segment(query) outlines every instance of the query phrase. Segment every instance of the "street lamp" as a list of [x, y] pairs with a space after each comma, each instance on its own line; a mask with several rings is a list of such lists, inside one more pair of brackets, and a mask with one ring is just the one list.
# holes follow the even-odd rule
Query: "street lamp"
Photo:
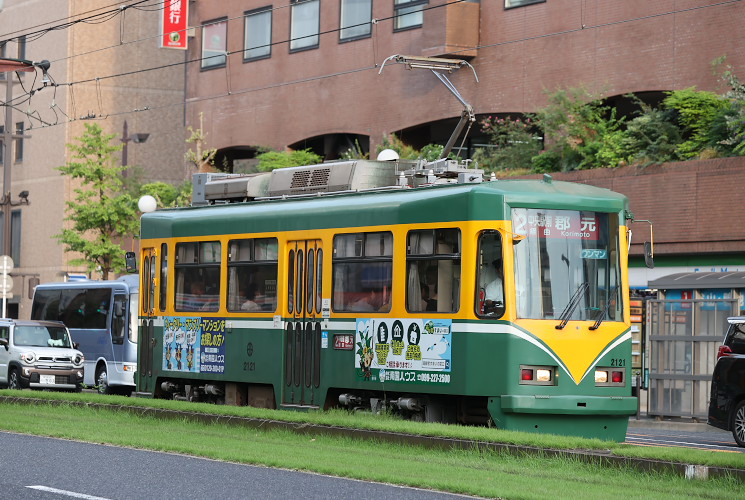
[[[150, 134], [148, 133], [136, 133], [128, 136], [128, 125], [126, 119], [123, 124], [123, 133], [121, 139], [119, 139], [123, 142], [122, 155], [122, 159], [121, 164], [123, 168], [128, 166], [128, 144], [130, 141], [137, 144], [146, 142]], [[125, 168], [122, 173], [125, 178], [127, 174], [126, 168]]]

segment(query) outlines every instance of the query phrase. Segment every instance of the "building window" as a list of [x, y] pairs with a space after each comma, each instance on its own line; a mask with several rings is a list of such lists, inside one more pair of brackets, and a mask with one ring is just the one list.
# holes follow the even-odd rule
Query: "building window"
[[272, 17], [272, 13], [271, 6], [251, 11], [245, 13], [244, 44], [244, 60], [253, 60], [270, 57], [271, 53]]
[[308, 49], [318, 47], [319, 43], [320, 21], [320, 0], [292, 0], [291, 17], [290, 50], [292, 51]]
[[201, 69], [208, 69], [225, 66], [227, 59], [227, 20], [216, 20], [202, 25], [202, 52]]
[[[11, 215], [10, 219], [11, 235], [10, 255], [13, 260], [15, 266], [21, 266], [21, 217], [22, 213], [21, 210], [11, 210]], [[4, 248], [4, 225], [5, 221], [4, 212], [0, 212], [0, 248]]]
[[17, 47], [17, 51], [16, 55], [17, 59], [22, 59], [20, 60], [26, 59], [26, 38], [25, 36], [21, 36], [16, 39]]
[[505, 0], [505, 9], [524, 6], [526, 5], [538, 3], [543, 3], [547, 0]]
[[[2, 42], [4, 43], [0, 43], [0, 58], [5, 59], [8, 57], [7, 54], [7, 46], [8, 42]], [[0, 81], [5, 80], [6, 80], [6, 72], [0, 72]]]
[[15, 162], [23, 162], [23, 154], [24, 144], [23, 140], [24, 126], [24, 122], [17, 122], [16, 125], [15, 134], [17, 137], [14, 141], [15, 146], [14, 157]]
[[372, 4], [372, 0], [341, 0], [340, 9], [341, 13], [340, 28], [340, 40], [349, 40], [369, 37], [371, 34]]
[[423, 23], [423, 10], [428, 2], [425, 0], [394, 0], [394, 31], [407, 29], [421, 27]]

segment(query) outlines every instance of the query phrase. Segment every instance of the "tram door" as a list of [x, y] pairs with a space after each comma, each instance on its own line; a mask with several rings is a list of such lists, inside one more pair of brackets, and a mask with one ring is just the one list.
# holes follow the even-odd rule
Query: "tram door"
[[323, 403], [319, 399], [320, 370], [322, 305], [322, 277], [323, 249], [321, 240], [303, 240], [290, 242], [287, 248], [288, 256], [288, 290], [287, 299], [288, 320], [285, 327], [284, 356], [284, 377], [282, 403], [286, 405], [319, 406]]
[[156, 341], [154, 335], [155, 303], [156, 299], [155, 288], [155, 280], [157, 268], [156, 252], [154, 248], [144, 248], [143, 253], [140, 294], [141, 308], [139, 347], [138, 358], [140, 362], [138, 366], [138, 377], [137, 390], [149, 392], [153, 390], [152, 383], [153, 355]]

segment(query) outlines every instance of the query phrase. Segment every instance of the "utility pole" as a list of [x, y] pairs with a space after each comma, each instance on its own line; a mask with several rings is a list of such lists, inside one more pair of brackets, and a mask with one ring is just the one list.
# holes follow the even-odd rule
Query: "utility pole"
[[3, 184], [2, 199], [0, 200], [3, 210], [3, 244], [2, 255], [10, 255], [11, 251], [11, 234], [10, 197], [11, 175], [12, 115], [12, 108], [11, 104], [13, 96], [13, 78], [16, 73], [6, 73], [5, 117], [3, 135]]
[[13, 261], [10, 255], [12, 251], [11, 207], [28, 203], [28, 191], [24, 191], [19, 195], [20, 201], [12, 202], [10, 192], [11, 188], [12, 144], [14, 137], [12, 108], [14, 77], [17, 72], [34, 72], [37, 67], [41, 68], [45, 76], [51, 64], [47, 61], [36, 63], [25, 60], [0, 58], [0, 72], [6, 73], [6, 96], [4, 104], [5, 109], [4, 126], [2, 137], [3, 155], [3, 176], [2, 195], [0, 199], [0, 206], [3, 210], [2, 253], [0, 260], [1, 265], [0, 274], [0, 293], [2, 297], [2, 316], [7, 317], [7, 299], [12, 297], [13, 281], [9, 273], [13, 268]]

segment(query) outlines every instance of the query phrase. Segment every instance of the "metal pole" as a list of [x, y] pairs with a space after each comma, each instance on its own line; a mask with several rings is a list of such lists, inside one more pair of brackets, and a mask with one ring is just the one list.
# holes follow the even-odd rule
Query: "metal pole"
[[[123, 126], [123, 134], [121, 140], [123, 142], [122, 155], [121, 165], [125, 168], [128, 164], [128, 143], [130, 139], [128, 135], [128, 125], [125, 119]], [[124, 172], [126, 173], [126, 169]]]
[[3, 189], [1, 202], [3, 209], [3, 255], [10, 255], [11, 244], [10, 211], [11, 164], [12, 129], [12, 109], [11, 104], [13, 96], [13, 72], [8, 72], [6, 80], [5, 121], [3, 136]]

